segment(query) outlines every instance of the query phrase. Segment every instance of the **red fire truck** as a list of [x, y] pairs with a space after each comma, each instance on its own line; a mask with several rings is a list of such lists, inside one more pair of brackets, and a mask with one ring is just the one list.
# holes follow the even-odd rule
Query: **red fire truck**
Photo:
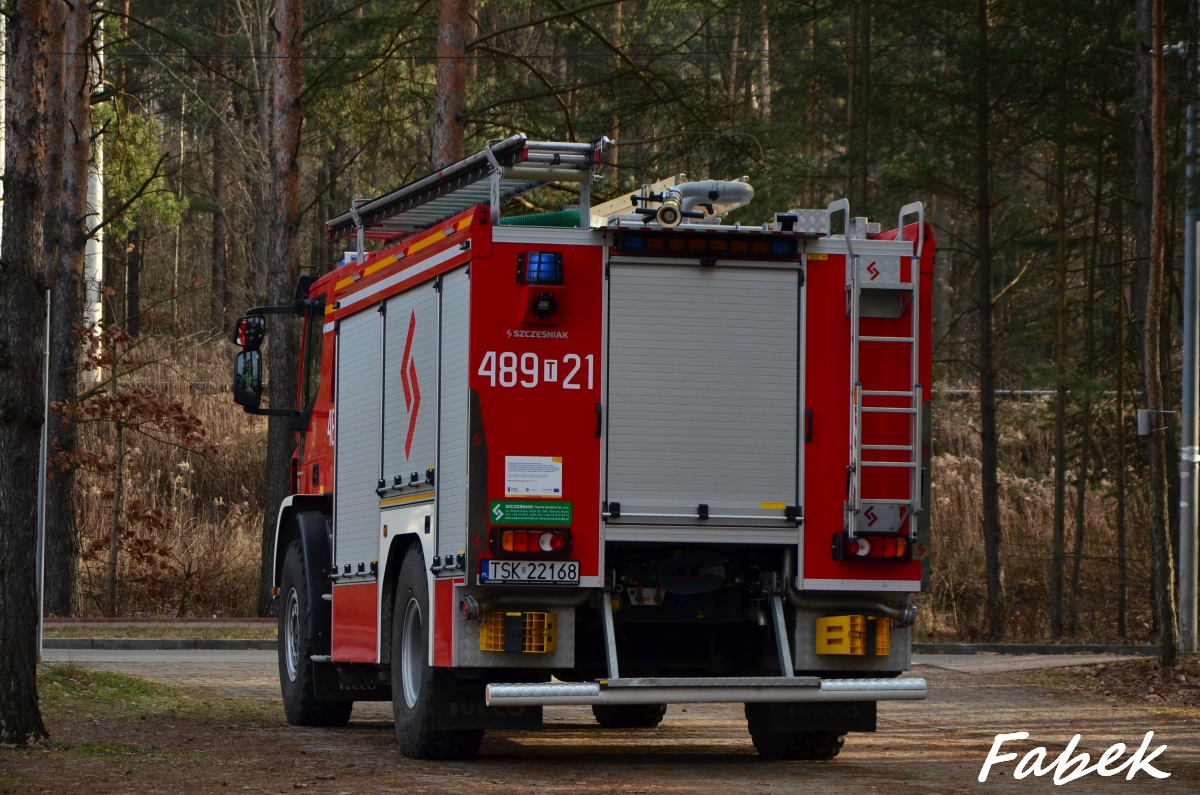
[[[919, 202], [902, 207], [894, 230], [851, 215], [848, 202], [776, 213], [759, 226], [722, 221], [754, 196], [748, 181], [667, 179], [596, 207], [589, 195], [609, 139], [588, 143], [535, 142], [516, 135], [326, 223], [330, 241], [356, 240], [343, 265], [322, 277], [302, 279], [293, 305], [250, 309], [238, 324], [234, 397], [248, 412], [286, 414], [299, 438], [292, 492], [279, 509], [273, 569], [279, 613], [279, 671], [287, 719], [298, 725], [344, 725], [355, 701], [391, 700], [400, 748], [412, 758], [462, 758], [477, 752], [484, 730], [537, 728], [547, 705], [589, 705], [603, 727], [654, 727], [672, 702], [743, 702], [752, 740], [763, 757], [825, 759], [836, 756], [847, 732], [875, 730], [877, 701], [924, 699], [925, 680], [905, 676], [927, 539], [931, 293], [934, 244]], [[271, 314], [296, 314], [305, 325], [296, 405], [262, 407], [261, 347]], [[552, 183], [578, 186], [580, 204], [560, 212], [501, 217], [504, 201]]]

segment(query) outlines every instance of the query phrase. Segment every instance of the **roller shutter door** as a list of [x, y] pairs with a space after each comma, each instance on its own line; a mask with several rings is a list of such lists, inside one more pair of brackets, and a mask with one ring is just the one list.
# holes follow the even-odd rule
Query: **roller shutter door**
[[[700, 524], [695, 518], [699, 504], [706, 504], [712, 517], [703, 525], [759, 525], [782, 517], [778, 504], [798, 504], [798, 355], [799, 271], [790, 269], [614, 263], [610, 268], [607, 467], [607, 499], [621, 504], [620, 524]], [[651, 518], [646, 514], [677, 515]]]

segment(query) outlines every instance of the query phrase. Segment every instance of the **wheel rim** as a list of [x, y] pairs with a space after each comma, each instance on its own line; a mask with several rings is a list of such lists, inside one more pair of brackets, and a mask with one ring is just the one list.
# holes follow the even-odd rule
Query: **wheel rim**
[[290, 681], [296, 681], [300, 664], [300, 614], [298, 596], [295, 589], [290, 589], [285, 614], [285, 653], [287, 672]]
[[420, 608], [417, 599], [413, 598], [407, 603], [403, 627], [401, 660], [402, 666], [402, 685], [405, 702], [409, 709], [415, 708], [420, 692], [420, 679], [424, 669], [423, 626]]

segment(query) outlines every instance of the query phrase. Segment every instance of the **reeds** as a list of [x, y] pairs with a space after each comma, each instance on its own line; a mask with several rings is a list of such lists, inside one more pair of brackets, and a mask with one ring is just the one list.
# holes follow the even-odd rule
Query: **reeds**
[[[192, 616], [249, 616], [257, 610], [266, 421], [244, 414], [230, 399], [231, 350], [223, 342], [190, 347], [128, 377], [128, 382], [178, 399], [204, 426], [206, 455], [165, 441], [129, 433], [117, 574], [118, 612], [123, 615]], [[79, 470], [76, 475], [76, 504], [81, 553], [76, 609], [85, 616], [105, 613], [108, 554], [112, 511], [112, 474]], [[113, 430], [112, 423], [92, 423], [81, 426], [79, 446], [103, 456], [112, 454]]]
[[[929, 640], [980, 640], [984, 637], [986, 592], [981, 507], [981, 477], [977, 403], [958, 400], [938, 400], [933, 413], [931, 592], [922, 596], [918, 635]], [[1011, 642], [1042, 642], [1050, 640], [1051, 568], [1054, 498], [1053, 436], [1047, 421], [1048, 400], [1006, 401], [999, 406], [999, 493], [1003, 541], [1002, 554], [1006, 588], [1005, 639]], [[1118, 576], [1115, 484], [1110, 469], [1116, 465], [1115, 455], [1095, 463], [1110, 467], [1093, 472], [1087, 491], [1079, 592], [1072, 596], [1070, 587], [1076, 502], [1075, 471], [1068, 472], [1064, 581], [1067, 640], [1096, 643], [1122, 641], [1117, 632]], [[1149, 640], [1152, 629], [1148, 542], [1145, 502], [1135, 464], [1129, 464], [1127, 503], [1128, 640]]]

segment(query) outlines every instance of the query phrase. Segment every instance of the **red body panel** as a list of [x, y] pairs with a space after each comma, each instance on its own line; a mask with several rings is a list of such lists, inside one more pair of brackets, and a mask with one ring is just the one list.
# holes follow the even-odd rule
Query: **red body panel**
[[[572, 559], [581, 561], [580, 577], [599, 576], [600, 470], [600, 445], [597, 404], [601, 404], [603, 247], [493, 243], [491, 257], [472, 260], [470, 387], [479, 394], [488, 448], [488, 500], [505, 500], [505, 456], [538, 456], [562, 459], [562, 496], [557, 500], [572, 503]], [[555, 294], [560, 308], [549, 322], [527, 323], [524, 303], [526, 287], [516, 282], [517, 254], [529, 251], [562, 252], [565, 284]], [[480, 375], [490, 353], [496, 375]]]
[[[884, 562], [834, 561], [831, 550], [833, 536], [845, 529], [850, 425], [850, 319], [845, 312], [845, 255], [829, 254], [825, 260], [810, 256], [806, 273], [805, 407], [812, 412], [812, 436], [805, 446], [805, 515], [802, 577], [806, 580], [921, 581], [920, 548], [912, 561], [892, 563]], [[865, 390], [910, 390], [910, 347], [896, 343], [864, 342], [860, 346], [859, 376]], [[934, 242], [927, 226], [920, 268], [918, 383], [922, 384], [926, 408], [930, 397], [932, 313], [932, 286]], [[877, 499], [908, 497], [908, 473], [901, 469], [866, 468], [862, 480], [863, 493]], [[866, 414], [862, 435], [874, 444], [909, 444], [906, 415]], [[861, 324], [862, 334], [874, 336], [907, 336], [911, 325], [910, 309], [899, 318], [863, 318]], [[896, 451], [872, 451], [872, 460], [905, 460], [907, 453]], [[872, 406], [905, 405], [905, 398], [875, 397]], [[910, 258], [902, 258], [902, 281], [911, 278]], [[905, 240], [916, 238], [916, 224], [905, 227]], [[878, 239], [896, 239], [894, 230]]]
[[438, 667], [448, 667], [453, 665], [453, 624], [455, 607], [454, 602], [454, 581], [450, 579], [437, 579], [435, 583], [432, 609], [435, 619], [433, 649], [434, 655], [434, 665]]
[[338, 662], [377, 662], [377, 635], [378, 625], [377, 606], [378, 600], [377, 583], [370, 582], [356, 585], [335, 585], [332, 590], [332, 659]]

